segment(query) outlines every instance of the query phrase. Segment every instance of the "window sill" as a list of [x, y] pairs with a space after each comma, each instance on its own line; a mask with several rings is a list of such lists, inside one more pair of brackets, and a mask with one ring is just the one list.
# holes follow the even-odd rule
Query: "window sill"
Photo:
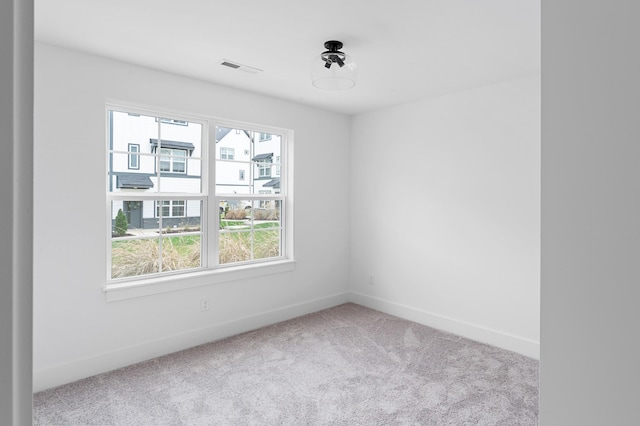
[[182, 275], [166, 276], [107, 285], [104, 289], [107, 302], [129, 299], [202, 286], [278, 273], [286, 272], [294, 270], [296, 261], [292, 259], [272, 262], [254, 264], [194, 272]]

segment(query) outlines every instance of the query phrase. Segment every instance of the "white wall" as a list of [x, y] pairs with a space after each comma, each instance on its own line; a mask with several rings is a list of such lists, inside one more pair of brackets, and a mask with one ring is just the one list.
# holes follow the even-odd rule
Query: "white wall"
[[[535, 357], [539, 357], [540, 219], [540, 75], [533, 77], [362, 114], [353, 118], [351, 154], [351, 245], [352, 253], [351, 288], [356, 293], [354, 300], [378, 309]], [[375, 276], [375, 285], [370, 285], [370, 275]]]
[[[35, 149], [34, 358], [35, 390], [41, 389], [291, 317], [346, 301], [349, 248], [348, 214], [340, 214], [330, 218], [320, 202], [328, 197], [340, 205], [348, 205], [349, 156], [332, 156], [332, 173], [323, 172], [316, 165], [331, 152], [343, 152], [349, 143], [350, 117], [283, 101], [38, 43], [36, 47], [35, 84]], [[107, 303], [101, 289], [105, 283], [106, 240], [105, 227], [105, 102], [108, 98], [175, 110], [292, 129], [295, 133], [295, 250], [297, 261], [295, 271], [127, 300]], [[202, 297], [210, 297], [212, 310], [202, 313], [199, 308]], [[326, 126], [332, 127], [332, 138], [326, 138]]]

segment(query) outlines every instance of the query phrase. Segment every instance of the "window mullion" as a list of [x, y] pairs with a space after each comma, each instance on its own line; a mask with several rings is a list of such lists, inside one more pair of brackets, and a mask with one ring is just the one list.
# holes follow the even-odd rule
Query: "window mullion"
[[[162, 169], [161, 171], [162, 156], [162, 126], [161, 119], [157, 119], [157, 134], [158, 142], [156, 152], [157, 156], [156, 159], [157, 163], [156, 170], [156, 177], [158, 186], [157, 191], [160, 195], [162, 188], [163, 181], [161, 177]], [[164, 228], [163, 220], [164, 216], [162, 199], [159, 199], [160, 203], [158, 219], [158, 271], [156, 272], [161, 273], [163, 270], [163, 237], [162, 232]], [[169, 159], [169, 168], [171, 171], [171, 159]]]
[[157, 137], [158, 142], [157, 147], [155, 151], [156, 155], [156, 177], [158, 185], [157, 192], [161, 192], [162, 183], [161, 174], [161, 166], [162, 160], [161, 162], [162, 156], [161, 158], [162, 150], [162, 131], [161, 120], [157, 119]]
[[206, 180], [207, 184], [208, 202], [208, 213], [206, 218], [207, 226], [207, 265], [211, 268], [217, 267], [219, 263], [219, 258], [218, 254], [219, 250], [220, 215], [219, 208], [219, 201], [216, 195], [216, 134], [217, 124], [212, 120], [209, 124], [207, 146], [208, 152], [207, 171], [208, 175]]

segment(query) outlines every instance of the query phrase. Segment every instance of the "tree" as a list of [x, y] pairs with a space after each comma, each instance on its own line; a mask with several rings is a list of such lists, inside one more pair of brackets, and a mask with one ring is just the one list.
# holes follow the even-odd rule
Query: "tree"
[[128, 227], [127, 220], [125, 215], [122, 209], [119, 209], [115, 219], [114, 234], [119, 237], [122, 236], [126, 235]]

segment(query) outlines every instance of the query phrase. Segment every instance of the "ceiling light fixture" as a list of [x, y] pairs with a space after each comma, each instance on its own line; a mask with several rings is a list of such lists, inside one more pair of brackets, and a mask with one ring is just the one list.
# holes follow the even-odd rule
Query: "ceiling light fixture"
[[327, 41], [323, 44], [327, 50], [313, 60], [311, 67], [311, 74], [313, 85], [316, 87], [327, 90], [345, 90], [354, 87], [356, 83], [357, 71], [357, 65], [352, 56], [348, 55], [338, 50], [343, 47], [343, 43], [339, 41]]

